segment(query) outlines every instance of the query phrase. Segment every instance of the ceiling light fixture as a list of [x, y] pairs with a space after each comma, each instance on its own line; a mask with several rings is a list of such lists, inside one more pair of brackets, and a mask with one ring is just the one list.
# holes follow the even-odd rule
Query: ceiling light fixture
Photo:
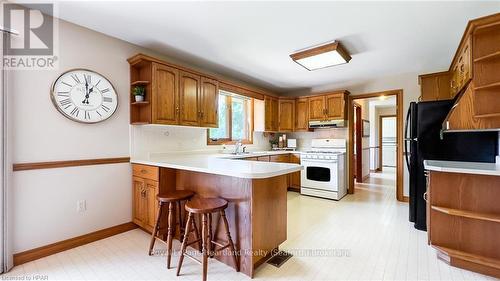
[[351, 59], [351, 57], [348, 53], [338, 41], [334, 41], [334, 42], [311, 48], [289, 55], [294, 61], [305, 68], [310, 71], [314, 70], [328, 67], [336, 65], [348, 63]]

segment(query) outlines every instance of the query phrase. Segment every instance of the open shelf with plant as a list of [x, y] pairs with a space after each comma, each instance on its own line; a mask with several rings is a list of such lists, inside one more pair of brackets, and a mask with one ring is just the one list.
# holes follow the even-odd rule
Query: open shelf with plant
[[151, 117], [151, 96], [152, 90], [150, 81], [152, 81], [152, 67], [151, 62], [140, 60], [130, 64], [130, 82], [131, 80], [130, 89], [130, 124], [137, 125], [149, 124], [152, 122]]

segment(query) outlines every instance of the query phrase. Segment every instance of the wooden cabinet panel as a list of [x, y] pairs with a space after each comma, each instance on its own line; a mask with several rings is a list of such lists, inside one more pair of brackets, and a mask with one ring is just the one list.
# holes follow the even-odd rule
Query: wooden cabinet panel
[[312, 121], [324, 120], [325, 118], [325, 100], [324, 96], [321, 96], [317, 97], [313, 97], [309, 98], [309, 105], [308, 109], [309, 115], [309, 120]]
[[295, 107], [295, 126], [294, 131], [305, 131], [309, 130], [309, 126], [308, 103], [308, 99], [306, 98], [300, 98], [296, 100]]
[[187, 72], [181, 71], [179, 74], [179, 94], [180, 116], [179, 123], [182, 125], [186, 125], [195, 126], [199, 124], [199, 101], [200, 91], [201, 77]]
[[153, 90], [152, 109], [153, 123], [160, 124], [179, 124], [179, 106], [178, 102], [179, 94], [178, 88], [179, 80], [178, 81], [179, 75], [178, 69], [155, 63], [153, 65]]
[[278, 130], [279, 108], [279, 102], [277, 98], [266, 96], [264, 101], [265, 105], [265, 131], [273, 132]]
[[451, 73], [450, 92], [451, 98], [454, 98], [466, 85], [472, 78], [471, 63], [471, 59], [470, 38], [466, 38], [462, 46], [459, 48], [456, 59], [453, 62], [451, 68]]
[[327, 120], [328, 119], [345, 119], [344, 117], [344, 113], [345, 103], [344, 94], [331, 94], [333, 95], [328, 95], [325, 97], [326, 101], [326, 109], [325, 111]]
[[[291, 189], [291, 190], [300, 192], [301, 182], [301, 172], [297, 172], [289, 174], [289, 186]], [[290, 154], [290, 163], [299, 164], [300, 164], [300, 154]]]
[[420, 100], [425, 101], [431, 101], [444, 100], [451, 99], [450, 86], [450, 72], [446, 71], [442, 72], [422, 75], [419, 76], [419, 82], [421, 89], [421, 93]]
[[141, 226], [145, 224], [146, 218], [146, 214], [147, 212], [144, 197], [145, 199], [145, 179], [137, 177], [133, 177], [132, 181], [133, 187], [133, 222]]
[[270, 161], [270, 157], [268, 156], [261, 156], [257, 158], [257, 161], [261, 161], [268, 162]]
[[159, 168], [157, 167], [145, 165], [135, 164], [132, 165], [132, 170], [133, 176], [149, 179], [156, 181], [158, 181], [159, 177]]
[[280, 99], [279, 102], [279, 126], [278, 131], [281, 132], [292, 132], [294, 129], [294, 124], [295, 104], [295, 100], [291, 99]]
[[219, 81], [203, 77], [201, 79], [201, 87], [200, 102], [199, 106], [200, 110], [200, 126], [205, 127], [211, 127], [218, 128], [218, 96], [219, 98], [218, 89], [218, 82]]
[[269, 161], [272, 162], [289, 163], [289, 154], [281, 154], [277, 155], [271, 155]]
[[143, 227], [150, 231], [152, 231], [154, 227], [156, 216], [157, 211], [159, 207], [158, 201], [157, 201], [156, 197], [158, 194], [158, 182], [146, 179], [144, 187], [145, 193], [144, 197], [145, 213], [145, 218]]

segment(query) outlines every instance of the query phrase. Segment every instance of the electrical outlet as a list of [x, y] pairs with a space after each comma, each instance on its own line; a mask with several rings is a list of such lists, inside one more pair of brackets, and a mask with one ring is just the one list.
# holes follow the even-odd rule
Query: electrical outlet
[[77, 201], [77, 212], [85, 212], [86, 210], [86, 200], [81, 200]]

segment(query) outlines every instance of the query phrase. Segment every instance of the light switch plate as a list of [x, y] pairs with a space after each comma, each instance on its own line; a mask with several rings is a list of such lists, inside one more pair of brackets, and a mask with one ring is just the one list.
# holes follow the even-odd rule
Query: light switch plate
[[81, 200], [77, 201], [77, 212], [85, 212], [86, 210], [86, 200]]

